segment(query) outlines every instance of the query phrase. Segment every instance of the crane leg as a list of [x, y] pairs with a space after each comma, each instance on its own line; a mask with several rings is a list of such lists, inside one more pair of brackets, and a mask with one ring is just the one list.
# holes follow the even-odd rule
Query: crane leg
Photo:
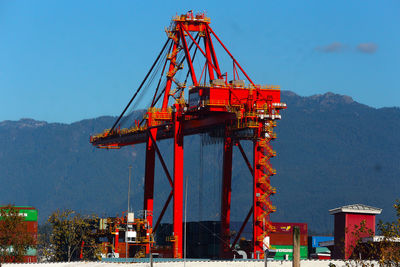
[[[174, 175], [174, 188], [173, 195], [174, 199], [173, 206], [173, 227], [174, 233], [173, 254], [174, 258], [182, 258], [183, 246], [183, 229], [182, 225], [183, 221], [183, 154], [183, 134], [182, 125], [179, 117], [178, 116], [179, 112], [177, 111], [174, 116]], [[179, 106], [176, 104], [177, 110], [179, 110]]]
[[221, 204], [221, 233], [222, 237], [221, 252], [221, 258], [231, 258], [230, 239], [230, 216], [231, 194], [231, 188], [232, 166], [232, 157], [233, 145], [232, 138], [228, 136], [225, 136], [224, 141], [223, 167], [222, 187]]
[[[146, 216], [147, 222], [151, 228], [153, 224], [153, 212], [154, 190], [154, 178], [155, 168], [154, 170], [155, 162], [155, 147], [152, 138], [148, 137], [146, 145], [145, 169], [144, 202], [144, 208]], [[157, 129], [153, 127], [149, 132], [152, 136], [154, 141], [157, 134]], [[149, 244], [146, 247], [146, 253], [149, 253]]]

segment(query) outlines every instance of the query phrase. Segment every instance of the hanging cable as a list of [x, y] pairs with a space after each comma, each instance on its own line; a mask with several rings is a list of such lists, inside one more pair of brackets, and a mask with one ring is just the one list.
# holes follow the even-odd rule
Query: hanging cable
[[[169, 51], [165, 48], [163, 54], [161, 57], [152, 73], [152, 74], [148, 79], [145, 86], [142, 89], [140, 93], [132, 103], [127, 113], [128, 115], [123, 116], [119, 123], [120, 126], [124, 126], [124, 128], [129, 128], [133, 126], [135, 121], [142, 118], [144, 114], [140, 113], [139, 115], [136, 109], [148, 92], [148, 89], [151, 85], [155, 77], [161, 68], [162, 62], [164, 62], [167, 56]], [[124, 125], [126, 121], [130, 121], [132, 123], [129, 125]], [[149, 107], [150, 103], [146, 103], [145, 107]]]
[[143, 85], [146, 81], [151, 72], [161, 56], [170, 39], [168, 39], [165, 43], [162, 49], [157, 57], [155, 61], [146, 75], [144, 79], [137, 90], [134, 95], [129, 102], [121, 114], [112, 127], [109, 132], [109, 134], [113, 131], [115, 127], [119, 122], [132, 102], [140, 91]]
[[[165, 92], [165, 88], [164, 83], [165, 83], [166, 85], [166, 80], [161, 87], [162, 88], [164, 88], [159, 94], [158, 96], [154, 98], [154, 101], [152, 101], [152, 107], [154, 107]], [[176, 60], [180, 63], [177, 66], [183, 65], [182, 64], [186, 58], [184, 54], [183, 55], [182, 53], [178, 55], [178, 60]], [[189, 47], [189, 53], [192, 48], [194, 44], [194, 42], [192, 42]], [[200, 39], [199, 32], [195, 37], [195, 39]], [[140, 121], [139, 125], [143, 125], [142, 124], [145, 120], [144, 118]], [[197, 48], [196, 46], [196, 50], [197, 52]], [[160, 79], [161, 81], [161, 78]], [[186, 84], [186, 81], [185, 82]]]
[[[148, 91], [148, 89], [151, 85], [153, 81], [155, 76], [159, 71], [162, 64], [162, 62], [164, 62], [166, 57], [168, 53], [168, 49], [165, 49], [163, 54], [161, 58], [158, 62], [152, 74], [148, 79], [146, 84], [142, 89], [140, 93], [132, 103], [129, 109], [128, 115], [123, 116], [123, 117], [120, 121], [119, 125], [125, 125], [123, 124], [127, 121], [131, 121], [132, 123], [139, 118], [132, 119], [133, 115], [137, 115], [136, 108], [141, 102], [141, 101]], [[123, 128], [129, 128], [133, 125], [127, 125]], [[149, 106], [150, 105], [145, 105], [145, 107]]]
[[[162, 80], [166, 65], [168, 61], [169, 60], [165, 60], [165, 61], [162, 72], [161, 73], [160, 78], [157, 85], [156, 90], [153, 97], [151, 105], [151, 107], [154, 107], [155, 105], [155, 101], [160, 85], [160, 84]], [[172, 41], [168, 50], [168, 53], [166, 54], [169, 54], [172, 48], [173, 44]]]
[[[193, 54], [192, 61], [193, 62], [194, 62], [197, 50], [198, 50], [198, 49], [197, 45]], [[200, 43], [199, 42], [201, 38], [201, 37], [198, 33], [195, 38], [196, 42]], [[188, 70], [185, 80], [184, 84], [185, 83], [186, 84], [188, 78], [190, 73], [190, 70]], [[194, 44], [193, 40], [189, 48], [189, 50], [191, 49]]]

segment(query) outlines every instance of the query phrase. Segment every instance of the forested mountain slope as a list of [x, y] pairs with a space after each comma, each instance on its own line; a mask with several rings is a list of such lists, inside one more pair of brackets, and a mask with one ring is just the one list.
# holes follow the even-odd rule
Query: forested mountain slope
[[[288, 109], [284, 111], [276, 129], [278, 137], [272, 144], [278, 155], [271, 161], [279, 173], [272, 178], [272, 184], [278, 189], [273, 201], [278, 210], [270, 218], [275, 221], [288, 221], [307, 222], [313, 232], [331, 232], [333, 227], [333, 219], [327, 210], [346, 204], [360, 203], [383, 208], [383, 213], [377, 219], [390, 220], [394, 217], [392, 206], [400, 191], [400, 108], [375, 109], [355, 102], [349, 97], [329, 93], [307, 97], [302, 97], [284, 90], [281, 101], [288, 103]], [[119, 150], [103, 150], [92, 147], [89, 142], [89, 136], [111, 126], [116, 117], [104, 117], [84, 120], [71, 124], [49, 123], [27, 119], [0, 122], [0, 204], [13, 203], [17, 205], [32, 205], [38, 208], [42, 223], [53, 210], [68, 208], [87, 213], [96, 213], [100, 215], [115, 215], [125, 210], [127, 205], [128, 166], [133, 165], [131, 202], [135, 210], [142, 209], [144, 165], [144, 145], [126, 147]], [[218, 220], [220, 204], [219, 199], [222, 151], [222, 142], [202, 137], [205, 145], [201, 147], [201, 136], [185, 137], [185, 175], [189, 180], [189, 211], [188, 216], [190, 220]], [[232, 219], [238, 221], [244, 218], [251, 204], [252, 179], [239, 152], [235, 148], [232, 189]], [[169, 185], [157, 160], [156, 181], [156, 214], [169, 194]], [[170, 141], [162, 141], [160, 147], [172, 173], [172, 147]], [[251, 143], [242, 142], [251, 159]], [[171, 212], [167, 212], [166, 220], [171, 219]]]

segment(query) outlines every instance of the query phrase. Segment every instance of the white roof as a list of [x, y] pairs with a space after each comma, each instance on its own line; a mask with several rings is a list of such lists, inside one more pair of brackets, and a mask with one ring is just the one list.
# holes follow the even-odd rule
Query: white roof
[[348, 205], [344, 206], [329, 210], [329, 211], [331, 215], [342, 212], [345, 213], [353, 213], [372, 214], [381, 214], [382, 211], [383, 210], [378, 208], [361, 204], [351, 204], [353, 205]]
[[319, 245], [321, 247], [325, 247], [334, 246], [334, 240], [331, 240], [327, 241], [319, 242], [318, 246]]
[[375, 236], [371, 237], [366, 237], [362, 238], [362, 242], [364, 243], [371, 242], [384, 242], [382, 241], [394, 242], [399, 243], [400, 242], [400, 238], [396, 237], [388, 238], [383, 237], [385, 236]]

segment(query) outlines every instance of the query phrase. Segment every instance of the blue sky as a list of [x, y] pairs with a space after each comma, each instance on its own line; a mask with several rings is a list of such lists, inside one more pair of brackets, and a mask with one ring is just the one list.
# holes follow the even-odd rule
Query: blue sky
[[211, 26], [235, 56], [253, 80], [260, 84], [275, 84], [303, 96], [332, 92], [351, 96], [355, 100], [373, 107], [400, 106], [400, 51], [400, 1], [339, 1], [310, 0], [306, 1], [185, 1], [9, 1], [0, 0], [0, 120], [16, 120], [27, 117], [52, 122], [71, 122], [103, 115], [119, 115], [151, 65], [166, 39], [164, 28], [169, 25], [172, 16], [189, 10], [206, 11], [212, 22]]

